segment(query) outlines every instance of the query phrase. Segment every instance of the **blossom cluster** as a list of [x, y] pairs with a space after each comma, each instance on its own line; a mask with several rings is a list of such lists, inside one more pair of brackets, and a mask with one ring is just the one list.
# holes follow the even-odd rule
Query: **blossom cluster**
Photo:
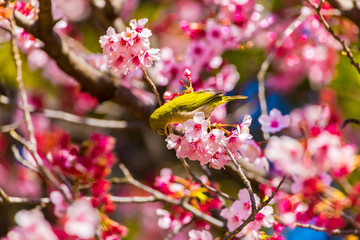
[[[328, 107], [314, 106], [310, 106], [301, 112], [297, 109], [290, 115], [294, 120], [291, 126], [293, 130], [300, 127], [304, 130], [308, 129], [306, 138], [298, 139], [287, 136], [276, 137], [276, 136], [271, 137], [265, 149], [265, 155], [271, 162], [275, 163], [275, 168], [296, 178], [300, 177], [303, 178], [312, 177], [329, 172], [333, 177], [338, 178], [346, 176], [354, 170], [355, 166], [355, 157], [357, 150], [355, 146], [347, 143], [342, 139], [341, 132], [337, 129], [336, 124], [329, 122], [329, 111]], [[292, 164], [289, 166], [289, 159], [291, 159]], [[309, 116], [315, 117], [312, 120]], [[280, 150], [283, 154], [279, 155]], [[319, 115], [313, 115], [314, 113]]]
[[[341, 131], [339, 129], [339, 117], [332, 111], [328, 105], [309, 105], [302, 109], [295, 109], [291, 114], [290, 136], [271, 137], [266, 147], [264, 152], [267, 159], [274, 164], [275, 172], [289, 175], [293, 181], [291, 185], [291, 193], [280, 191], [275, 197], [276, 207], [276, 211], [282, 224], [293, 227], [299, 222], [308, 224], [312, 223], [319, 227], [323, 227], [330, 230], [343, 228], [347, 222], [340, 216], [340, 212], [349, 211], [359, 208], [352, 196], [359, 196], [355, 186], [347, 189], [347, 195], [332, 186], [348, 177], [355, 170], [358, 165], [357, 160], [357, 150], [355, 146], [346, 142]], [[268, 194], [274, 190], [276, 180], [271, 187], [262, 187], [264, 194]]]
[[215, 128], [208, 132], [209, 126], [209, 120], [205, 119], [203, 112], [199, 112], [194, 115], [193, 119], [189, 119], [183, 124], [176, 124], [176, 130], [183, 133], [183, 137], [175, 134], [170, 134], [166, 139], [168, 149], [175, 149], [178, 158], [187, 158], [191, 160], [199, 160], [201, 165], [209, 163], [209, 166], [216, 169], [220, 169], [231, 160], [226, 150], [227, 148], [236, 159], [243, 158], [251, 162], [256, 164], [260, 167], [267, 168], [267, 161], [262, 157], [262, 153], [260, 148], [252, 139], [249, 129], [252, 120], [250, 116], [246, 115], [242, 123], [235, 126], [237, 128], [226, 134], [224, 130]]
[[[165, 168], [161, 170], [160, 175], [155, 178], [154, 187], [163, 193], [172, 198], [176, 199], [189, 198], [189, 203], [193, 206], [200, 210], [205, 214], [211, 215], [212, 211], [221, 209], [222, 203], [219, 198], [198, 183], [194, 182], [191, 182], [191, 180], [182, 178], [173, 174], [171, 169]], [[193, 218], [193, 214], [177, 206], [173, 206], [170, 212], [164, 209], [157, 209], [156, 214], [160, 217], [158, 223], [159, 227], [163, 229], [170, 229], [177, 232], [183, 225], [188, 224]], [[200, 220], [196, 220], [196, 225], [209, 228], [209, 224]], [[210, 183], [206, 176], [201, 176], [200, 179], [204, 185], [210, 186]]]
[[[54, 214], [58, 219], [58, 224], [60, 229], [53, 230], [58, 239], [63, 239], [72, 236], [76, 236], [82, 239], [88, 239], [95, 236], [97, 226], [101, 223], [103, 238], [119, 239], [127, 234], [127, 228], [114, 221], [107, 216], [107, 213], [112, 213], [115, 207], [109, 195], [110, 183], [104, 178], [110, 174], [111, 168], [115, 162], [115, 157], [113, 153], [114, 143], [115, 142], [113, 138], [99, 134], [93, 134], [89, 140], [85, 141], [80, 145], [70, 142], [70, 138], [65, 132], [58, 130], [58, 132], [54, 132], [55, 141], [41, 145], [39, 152], [44, 158], [45, 165], [51, 172], [65, 177], [70, 182], [76, 181], [80, 184], [84, 185], [88, 185], [91, 191], [91, 196], [87, 198], [80, 193], [70, 193], [69, 188], [64, 185], [61, 185], [62, 192], [58, 190], [50, 193], [50, 200], [53, 205]], [[42, 227], [36, 223], [31, 223], [31, 225], [22, 225], [22, 220], [16, 221], [20, 226], [11, 231], [8, 236], [21, 232], [35, 230]], [[51, 157], [48, 161], [45, 156], [51, 151]], [[80, 198], [73, 200], [75, 195], [80, 195]], [[42, 142], [45, 136], [41, 138], [37, 137]], [[15, 239], [9, 237], [9, 240]], [[40, 237], [34, 233], [36, 237]], [[49, 138], [49, 133], [46, 134]], [[28, 232], [23, 234], [30, 234]]]
[[[295, 87], [307, 76], [313, 86], [323, 86], [328, 84], [334, 75], [334, 70], [338, 59], [337, 54], [340, 46], [322, 26], [317, 16], [311, 15], [311, 10], [306, 8], [306, 12], [310, 13], [302, 23], [294, 31], [290, 36], [285, 39], [283, 45], [276, 51], [275, 62], [276, 60], [275, 70], [269, 78], [268, 83], [271, 88], [280, 91], [289, 91]], [[273, 51], [273, 47], [279, 36], [283, 33], [285, 26], [274, 28], [268, 31], [267, 36], [269, 45], [268, 47], [270, 51]]]
[[[246, 189], [241, 189], [238, 193], [238, 200], [234, 201], [229, 208], [225, 208], [221, 211], [220, 215], [226, 219], [227, 219], [227, 226], [230, 231], [234, 231], [238, 227], [250, 216], [251, 212], [251, 203], [249, 193]], [[246, 226], [243, 231], [241, 231], [236, 237], [241, 237], [245, 236], [245, 239], [262, 239], [259, 231], [261, 227], [270, 228], [273, 226], [275, 220], [273, 215], [275, 210], [270, 206], [266, 206], [258, 212], [255, 217], [255, 220]], [[256, 206], [260, 205], [260, 200], [258, 196], [254, 195]]]
[[110, 27], [107, 31], [107, 35], [100, 37], [100, 43], [103, 50], [103, 54], [107, 57], [108, 64], [113, 70], [116, 75], [125, 74], [140, 68], [144, 69], [151, 66], [154, 60], [159, 60], [160, 56], [160, 49], [150, 48], [149, 38], [152, 34], [148, 28], [145, 28], [145, 25], [149, 19], [142, 19], [138, 20], [132, 19], [129, 24], [131, 28], [127, 27], [125, 31], [118, 34], [116, 33], [114, 28]]

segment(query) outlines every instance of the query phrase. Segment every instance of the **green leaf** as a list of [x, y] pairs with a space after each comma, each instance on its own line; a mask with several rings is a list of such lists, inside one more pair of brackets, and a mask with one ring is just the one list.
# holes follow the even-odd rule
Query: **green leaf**
[[[339, 62], [337, 66], [337, 75], [330, 84], [330, 88], [336, 92], [338, 98], [338, 102], [342, 112], [345, 118], [351, 118], [360, 119], [360, 75], [354, 66], [350, 64], [350, 60], [345, 56], [340, 55]], [[358, 54], [353, 57], [359, 62], [360, 58], [360, 54]]]

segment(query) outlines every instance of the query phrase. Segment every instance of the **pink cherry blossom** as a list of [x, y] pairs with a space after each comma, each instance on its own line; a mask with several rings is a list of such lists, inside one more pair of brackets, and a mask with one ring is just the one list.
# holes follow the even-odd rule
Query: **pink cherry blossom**
[[76, 236], [80, 238], [87, 239], [91, 238], [95, 236], [96, 230], [100, 221], [100, 218], [98, 210], [93, 208], [91, 204], [88, 200], [84, 199], [79, 199], [69, 206], [66, 213], [67, 219], [64, 228], [66, 233], [70, 235]]
[[185, 138], [189, 141], [193, 141], [200, 138], [204, 138], [207, 134], [208, 119], [205, 119], [205, 116], [203, 112], [197, 112], [192, 119], [187, 120], [183, 125], [184, 126], [185, 134], [184, 133]]
[[15, 221], [18, 226], [11, 230], [7, 235], [8, 240], [58, 240], [58, 238], [52, 230], [51, 226], [45, 219], [42, 213], [39, 209], [35, 209], [30, 211], [22, 210], [16, 213], [15, 217]]
[[158, 221], [158, 226], [163, 229], [167, 229], [170, 228], [171, 224], [172, 221], [170, 217], [170, 213], [166, 210], [160, 208], [156, 210], [156, 215], [160, 217]]
[[192, 214], [188, 212], [184, 212], [181, 208], [174, 208], [173, 213], [168, 212], [167, 210], [161, 209], [157, 209], [156, 212], [157, 215], [160, 216], [158, 223], [159, 227], [163, 229], [170, 229], [173, 231], [177, 231], [185, 224], [189, 223], [192, 219]]
[[254, 164], [255, 167], [267, 171], [269, 170], [269, 164], [266, 158], [262, 155], [262, 151], [259, 145], [252, 139], [247, 139], [240, 147], [239, 145], [239, 150], [240, 154], [244, 160], [249, 161], [249, 162]]
[[[227, 226], [230, 232], [236, 229], [251, 213], [251, 203], [249, 194], [247, 190], [245, 189], [240, 189], [238, 195], [239, 200], [237, 200], [228, 208], [223, 209], [220, 214], [223, 217], [227, 219]], [[256, 202], [259, 203], [259, 199], [256, 195]]]
[[51, 192], [49, 197], [52, 204], [53, 202], [54, 206], [54, 212], [55, 216], [59, 217], [65, 214], [67, 209], [68, 205], [64, 197], [61, 192], [57, 191], [52, 191], [54, 192]]
[[319, 170], [327, 171], [332, 170], [339, 174], [340, 169], [344, 174], [349, 174], [354, 168], [354, 160], [356, 149], [353, 145], [346, 145], [342, 143], [340, 137], [337, 135], [332, 134], [327, 131], [323, 131], [317, 136], [308, 140], [308, 151], [313, 155], [314, 163], [318, 166]]
[[[170, 133], [166, 139], [168, 149], [174, 148], [176, 151], [177, 158], [187, 158], [191, 160], [199, 160], [201, 165], [209, 163], [209, 166], [216, 169], [220, 169], [231, 160], [228, 155], [224, 146], [228, 148], [236, 158], [242, 157], [239, 155], [240, 146], [245, 143], [245, 140], [253, 138], [252, 137], [249, 132], [249, 127], [252, 120], [249, 115], [245, 115], [242, 123], [235, 126], [237, 130], [233, 130], [230, 135], [226, 136], [224, 131], [219, 129], [214, 129], [208, 132], [208, 121], [204, 116], [204, 112], [199, 112], [194, 115], [193, 119], [189, 119], [183, 124], [177, 124], [176, 129], [180, 132], [184, 132], [183, 136], [178, 136]], [[262, 158], [258, 163], [265, 163]]]
[[289, 127], [290, 123], [290, 119], [289, 115], [282, 115], [280, 111], [276, 109], [272, 109], [269, 114], [268, 116], [262, 114], [259, 118], [259, 122], [262, 126], [261, 129], [263, 132], [272, 133], [278, 132], [283, 129]]
[[[290, 137], [286, 136], [277, 137], [273, 136], [270, 139], [265, 149], [265, 155], [269, 160], [275, 164], [276, 169], [294, 176], [298, 175], [309, 174], [315, 174], [316, 170], [315, 171], [313, 166], [310, 161], [307, 165], [303, 165], [304, 156], [305, 152], [303, 146], [296, 140]], [[305, 167], [309, 167], [306, 169], [305, 171]]]
[[294, 109], [290, 114], [291, 120], [290, 126], [290, 130], [292, 135], [298, 137], [302, 135], [302, 129], [305, 125], [308, 129], [319, 128], [320, 131], [325, 128], [328, 124], [330, 119], [330, 109], [328, 105], [308, 105], [307, 107]]
[[189, 235], [189, 240], [213, 240], [213, 237], [209, 231], [203, 230], [202, 231], [196, 230], [191, 230], [190, 232], [189, 230], [188, 237]]
[[137, 21], [133, 19], [130, 23], [131, 28], [127, 27], [124, 31], [118, 34], [116, 33], [114, 28], [110, 27], [109, 28], [106, 35], [100, 37], [100, 43], [103, 50], [103, 54], [108, 58], [108, 66], [112, 67], [114, 73], [118, 75], [125, 74], [140, 68], [143, 69], [152, 65], [153, 61], [160, 59], [160, 50], [151, 48], [149, 38], [152, 34], [150, 30], [144, 27], [148, 19], [141, 19]]

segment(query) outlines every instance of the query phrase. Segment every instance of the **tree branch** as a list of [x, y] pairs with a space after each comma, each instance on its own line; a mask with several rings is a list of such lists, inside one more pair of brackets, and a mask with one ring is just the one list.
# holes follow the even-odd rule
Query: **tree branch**
[[317, 15], [319, 19], [319, 20], [324, 27], [331, 35], [334, 39], [340, 43], [342, 47], [344, 52], [345, 52], [347, 57], [349, 58], [351, 64], [355, 67], [359, 74], [360, 74], [360, 66], [358, 62], [356, 62], [350, 49], [346, 44], [344, 40], [342, 40], [339, 36], [335, 34], [334, 30], [332, 28], [325, 19], [323, 15], [320, 12], [321, 9], [311, 2], [309, 1], [311, 0], [303, 0], [308, 3], [313, 10], [314, 10]]
[[342, 16], [343, 16], [349, 19], [354, 22], [357, 26], [359, 29], [360, 27], [360, 10], [357, 6], [356, 2], [355, 1], [347, 0], [327, 0], [333, 7], [339, 10], [340, 10]]
[[224, 147], [228, 155], [235, 166], [236, 168], [236, 172], [237, 172], [241, 179], [248, 191], [251, 203], [251, 207], [253, 213], [254, 212], [256, 211], [256, 203], [254, 193], [250, 182], [247, 178], [243, 172], [241, 167], [234, 157], [233, 155], [228, 148], [224, 145]]
[[[261, 110], [262, 115], [267, 115], [268, 113], [265, 90], [265, 75], [269, 67], [271, 62], [275, 56], [278, 48], [281, 47], [287, 37], [291, 35], [294, 31], [308, 16], [308, 12], [304, 11], [293, 21], [292, 21], [290, 25], [285, 29], [284, 33], [275, 43], [275, 45], [271, 53], [267, 55], [266, 59], [265, 60], [261, 65], [260, 69], [257, 75], [258, 81], [258, 96], [260, 104]], [[268, 140], [269, 138], [269, 134], [267, 133], [263, 133], [264, 139]]]
[[[102, 72], [93, 67], [80, 56], [70, 49], [66, 42], [52, 29], [52, 25], [53, 21], [52, 16], [46, 9], [49, 7], [50, 1], [46, 0], [39, 1], [40, 7], [39, 19], [36, 21], [31, 21], [16, 11], [14, 11], [14, 17], [17, 25], [24, 28], [29, 33], [41, 40], [44, 44], [43, 49], [51, 58], [55, 60], [60, 69], [72, 77], [81, 84], [82, 89], [97, 97], [100, 102], [108, 100], [112, 100], [126, 108], [131, 113], [138, 118], [147, 122], [148, 118], [154, 109], [154, 106], [147, 105], [129, 91], [130, 90], [120, 85], [115, 83], [119, 81], [115, 76]], [[44, 12], [40, 11], [45, 8]]]
[[197, 177], [196, 176], [192, 171], [186, 160], [182, 158], [179, 158], [179, 159], [184, 167], [189, 176], [196, 182], [200, 184], [203, 187], [212, 192], [213, 192], [218, 195], [229, 200], [234, 201], [236, 200], [227, 194], [217, 189], [212, 187], [205, 184]]
[[322, 227], [314, 226], [316, 225], [308, 224], [296, 223], [295, 227], [304, 228], [312, 229], [312, 230], [325, 232], [331, 235], [336, 236], [340, 236], [353, 235], [360, 236], [360, 229], [338, 229], [330, 230], [326, 228]]
[[209, 215], [203, 213], [199, 210], [195, 208], [187, 202], [182, 199], [175, 199], [171, 198], [164, 194], [152, 188], [145, 185], [134, 179], [128, 169], [122, 164], [118, 165], [126, 177], [124, 178], [131, 184], [149, 193], [158, 200], [165, 202], [182, 207], [183, 208], [187, 211], [191, 212], [194, 216], [207, 222], [218, 228], [222, 228], [226, 225], [223, 222]]
[[270, 201], [274, 198], [275, 195], [278, 191], [284, 182], [286, 178], [286, 176], [284, 176], [274, 191], [270, 197], [259, 206], [256, 210], [251, 212], [250, 216], [238, 227], [233, 231], [226, 235], [223, 240], [229, 240], [236, 236], [239, 233], [251, 222], [254, 221], [256, 214], [261, 211], [264, 207], [268, 205]]

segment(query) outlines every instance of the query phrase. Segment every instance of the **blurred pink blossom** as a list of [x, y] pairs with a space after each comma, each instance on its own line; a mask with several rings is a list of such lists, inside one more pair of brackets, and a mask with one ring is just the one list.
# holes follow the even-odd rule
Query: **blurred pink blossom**
[[42, 213], [39, 209], [35, 209], [30, 211], [22, 210], [16, 213], [15, 217], [15, 221], [18, 226], [11, 230], [7, 235], [8, 240], [58, 240], [58, 238], [52, 230], [51, 226], [45, 219]]
[[191, 230], [190, 232], [189, 230], [188, 237], [189, 235], [189, 240], [213, 240], [213, 237], [209, 231], [203, 230], [202, 231], [196, 230]]
[[88, 200], [84, 199], [79, 199], [69, 206], [66, 213], [67, 219], [64, 228], [66, 233], [70, 235], [76, 236], [80, 238], [87, 239], [91, 238], [95, 236], [96, 230], [100, 221], [100, 218], [98, 210], [93, 208], [91, 204]]

